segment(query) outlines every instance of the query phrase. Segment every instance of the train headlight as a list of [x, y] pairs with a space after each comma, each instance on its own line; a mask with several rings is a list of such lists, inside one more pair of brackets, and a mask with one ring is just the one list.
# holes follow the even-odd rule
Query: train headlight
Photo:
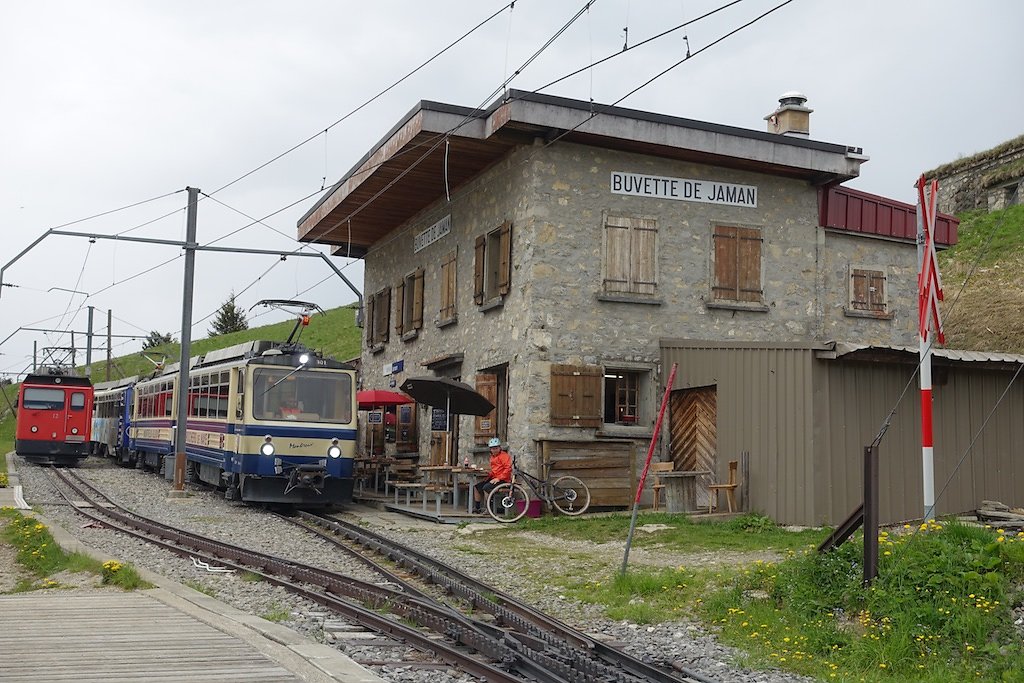
[[78, 429], [76, 428], [72, 428], [71, 432], [73, 435], [77, 435], [78, 433]]
[[300, 367], [305, 365], [309, 362], [310, 358], [309, 354], [303, 354], [299, 356]]
[[38, 431], [38, 427], [36, 426], [32, 426], [29, 430], [33, 433], [37, 433]]
[[341, 450], [339, 444], [339, 440], [335, 437], [327, 451], [328, 456], [332, 458], [337, 458], [341, 457]]
[[265, 443], [260, 446], [260, 451], [261, 455], [268, 456], [273, 456], [276, 450], [272, 442], [272, 438], [269, 434], [265, 438]]

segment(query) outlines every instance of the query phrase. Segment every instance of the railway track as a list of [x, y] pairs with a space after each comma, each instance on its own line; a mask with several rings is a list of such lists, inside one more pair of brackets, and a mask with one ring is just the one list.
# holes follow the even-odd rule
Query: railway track
[[[365, 547], [459, 599], [471, 610], [470, 614], [435, 599], [412, 582], [357, 552], [383, 576], [388, 586], [364, 582], [348, 576], [233, 545], [170, 527], [122, 508], [71, 470], [50, 470], [64, 488], [74, 491], [74, 497], [61, 493], [79, 513], [104, 526], [142, 539], [180, 555], [256, 574], [264, 580], [310, 600], [367, 629], [403, 643], [481, 679], [498, 683], [529, 680], [545, 683], [632, 683], [636, 681], [656, 681], [660, 683], [713, 683], [710, 679], [682, 670], [682, 678], [647, 665], [567, 627], [552, 618], [520, 605], [513, 599], [416, 552], [333, 519], [303, 514], [301, 527], [332, 540], [342, 536]], [[352, 537], [355, 531], [363, 531], [360, 541]], [[472, 616], [486, 614], [487, 620]]]
[[[683, 667], [678, 667], [676, 675], [649, 664], [579, 631], [551, 616], [489, 586], [432, 557], [405, 546], [369, 530], [333, 517], [310, 511], [299, 511], [299, 517], [309, 529], [383, 573], [388, 572], [387, 567], [337, 541], [334, 536], [341, 537], [363, 548], [369, 549], [393, 563], [413, 573], [423, 581], [441, 588], [449, 595], [455, 596], [474, 610], [487, 613], [501, 626], [513, 630], [521, 640], [543, 643], [545, 651], [564, 661], [571, 661], [574, 667], [586, 668], [598, 665], [626, 675], [622, 680], [651, 681], [657, 683], [715, 683], [715, 681]], [[410, 592], [420, 590], [392, 573], [388, 575]], [[297, 520], [282, 516], [283, 520], [302, 525]]]

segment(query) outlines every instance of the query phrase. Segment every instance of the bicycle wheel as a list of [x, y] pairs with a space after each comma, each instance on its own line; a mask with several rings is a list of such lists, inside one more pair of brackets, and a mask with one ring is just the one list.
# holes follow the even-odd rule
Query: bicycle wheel
[[583, 481], [573, 476], [563, 476], [554, 481], [551, 492], [552, 496], [551, 502], [557, 510], [564, 514], [572, 516], [582, 514], [589, 507], [591, 499], [589, 489]]
[[518, 521], [526, 514], [529, 501], [529, 494], [522, 485], [515, 483], [501, 483], [489, 492], [486, 503], [488, 512], [492, 518], [499, 522], [508, 523]]

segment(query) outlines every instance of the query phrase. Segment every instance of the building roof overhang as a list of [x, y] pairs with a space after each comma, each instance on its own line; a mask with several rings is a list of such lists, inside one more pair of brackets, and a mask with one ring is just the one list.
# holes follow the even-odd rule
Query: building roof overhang
[[818, 185], [836, 184], [855, 177], [866, 158], [861, 149], [811, 140], [529, 92], [513, 90], [483, 110], [422, 100], [298, 221], [298, 240], [333, 245], [335, 254], [361, 259], [375, 243], [443, 196], [449, 195], [520, 145], [561, 141], [799, 179]]
[[[907, 346], [873, 345], [844, 342], [833, 342], [830, 349], [818, 351], [815, 356], [822, 359], [830, 360], [842, 358], [853, 360], [892, 362], [915, 364], [919, 362], [919, 348]], [[976, 365], [1005, 368], [1010, 365], [1024, 364], [1024, 354], [1018, 354], [989, 351], [975, 351], [939, 348], [933, 348], [931, 354], [936, 361], [951, 364], [970, 363]]]

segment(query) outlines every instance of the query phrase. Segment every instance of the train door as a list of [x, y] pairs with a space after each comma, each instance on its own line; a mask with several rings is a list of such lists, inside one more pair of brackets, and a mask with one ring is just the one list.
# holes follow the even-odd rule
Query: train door
[[89, 440], [91, 431], [90, 426], [92, 412], [88, 393], [80, 389], [66, 389], [68, 410], [66, 411], [63, 428], [64, 432], [63, 436], [64, 442], [75, 443], [81, 443]]

